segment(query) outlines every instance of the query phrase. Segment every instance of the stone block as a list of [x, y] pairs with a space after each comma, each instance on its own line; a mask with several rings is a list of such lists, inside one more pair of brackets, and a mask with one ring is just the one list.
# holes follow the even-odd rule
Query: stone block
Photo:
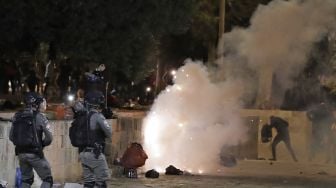
[[64, 164], [71, 164], [72, 158], [72, 151], [69, 149], [64, 149]]
[[8, 138], [7, 131], [7, 127], [0, 123], [0, 139]]
[[64, 165], [56, 165], [52, 166], [52, 174], [55, 182], [64, 182]]

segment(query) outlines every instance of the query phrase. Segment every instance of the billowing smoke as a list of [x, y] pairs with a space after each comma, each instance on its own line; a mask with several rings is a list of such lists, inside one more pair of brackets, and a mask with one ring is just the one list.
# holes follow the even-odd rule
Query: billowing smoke
[[291, 88], [292, 80], [304, 67], [314, 44], [320, 40], [326, 34], [334, 29], [336, 4], [334, 0], [300, 0], [288, 1], [276, 0], [265, 6], [259, 6], [251, 20], [251, 26], [246, 29], [237, 28], [224, 36], [224, 61], [218, 60], [218, 68], [215, 72], [210, 74], [207, 68], [200, 62], [192, 62], [188, 59], [184, 66], [179, 69], [174, 80], [174, 85], [167, 87], [157, 98], [148, 115], [144, 120], [145, 148], [149, 156], [146, 167], [161, 170], [171, 164], [185, 170], [202, 171], [215, 170], [219, 162], [219, 154], [222, 147], [235, 145], [247, 139], [247, 131], [240, 118], [241, 99], [251, 97], [253, 93], [257, 92], [258, 82], [256, 75], [263, 74], [264, 68], [268, 71], [274, 72], [282, 89]]
[[219, 156], [222, 146], [227, 145], [237, 145], [240, 141], [244, 141], [246, 132], [242, 125], [239, 113], [238, 96], [241, 91], [237, 91], [237, 85], [232, 82], [215, 83], [211, 82], [207, 69], [201, 62], [191, 62], [191, 60], [186, 60], [186, 64], [177, 71], [174, 81], [175, 84], [166, 88], [158, 97], [153, 105], [150, 113], [145, 120], [145, 147], [147, 152], [149, 152], [149, 159], [145, 164], [150, 168], [163, 169], [171, 164], [183, 169], [193, 171], [193, 172], [214, 170], [219, 163]]
[[[289, 1], [275, 0], [265, 6], [259, 6], [251, 19], [251, 26], [247, 29], [237, 28], [224, 36], [224, 51], [225, 61], [230, 63], [222, 64], [227, 75], [233, 68], [227, 69], [227, 65], [234, 66], [238, 66], [245, 65], [262, 75], [267, 71], [273, 71], [276, 80], [279, 84], [281, 90], [275, 91], [283, 94], [285, 89], [292, 88], [293, 80], [303, 69], [310, 55], [314, 45], [318, 42], [327, 34], [335, 31], [336, 5], [336, 1], [332, 0], [295, 0]], [[234, 69], [245, 69], [240, 67]], [[267, 79], [262, 77], [260, 79]], [[272, 79], [272, 76], [268, 79]]]

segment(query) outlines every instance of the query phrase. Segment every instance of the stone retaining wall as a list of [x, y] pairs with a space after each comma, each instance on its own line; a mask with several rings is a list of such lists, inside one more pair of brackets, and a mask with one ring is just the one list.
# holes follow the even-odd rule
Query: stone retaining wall
[[[241, 110], [241, 116], [246, 119], [246, 124], [249, 130], [249, 140], [236, 148], [236, 155], [242, 159], [271, 158], [271, 149], [269, 143], [261, 143], [260, 134], [260, 130], [263, 125], [271, 115], [277, 115], [289, 121], [289, 129], [293, 148], [297, 155], [299, 161], [308, 161], [309, 152], [309, 148], [311, 140], [311, 125], [304, 112], [283, 111], [275, 110]], [[51, 163], [53, 175], [56, 182], [70, 182], [79, 180], [81, 177], [81, 169], [78, 157], [77, 149], [71, 146], [68, 134], [68, 129], [70, 125], [70, 121], [50, 121], [53, 126], [54, 138], [52, 145], [46, 148], [45, 152], [46, 156]], [[107, 159], [111, 168], [114, 159], [121, 156], [131, 142], [138, 142], [142, 143], [144, 135], [142, 133], [142, 120], [146, 112], [120, 112], [117, 119], [108, 120], [112, 126], [112, 140], [107, 143], [106, 150]], [[0, 179], [8, 181], [11, 185], [14, 183], [15, 169], [18, 165], [14, 152], [14, 147], [8, 139], [9, 132], [11, 123], [6, 122], [0, 122]], [[292, 160], [284, 144], [281, 142], [278, 146], [278, 160]], [[324, 162], [325, 157], [325, 153], [321, 152], [317, 157], [316, 162]], [[11, 114], [5, 114], [9, 118]]]
[[[297, 158], [301, 161], [307, 162], [309, 154], [311, 139], [311, 122], [307, 118], [305, 112], [290, 111], [270, 110], [243, 110], [240, 114], [248, 120], [254, 120], [254, 123], [249, 122], [249, 128], [252, 129], [255, 134], [250, 134], [250, 140], [244, 145], [252, 145], [255, 147], [249, 147], [250, 152], [255, 151], [258, 158], [263, 158], [267, 159], [272, 157], [270, 143], [262, 143], [260, 133], [262, 126], [268, 121], [269, 117], [273, 115], [278, 116], [283, 118], [289, 122], [289, 129], [290, 137], [293, 149], [295, 151]], [[284, 142], [280, 142], [277, 147], [277, 156], [278, 160], [287, 160], [292, 161], [291, 157], [285, 146]], [[316, 157], [315, 162], [321, 162], [324, 157], [325, 159], [325, 152], [320, 152]], [[273, 128], [273, 138], [276, 134], [276, 132]]]
[[[51, 145], [45, 148], [45, 155], [50, 163], [55, 182], [75, 182], [81, 179], [81, 168], [78, 156], [78, 149], [71, 146], [70, 140], [68, 135], [68, 131], [71, 121], [51, 121], [52, 128], [54, 139]], [[142, 119], [144, 112], [141, 113], [133, 113], [131, 117], [128, 113], [120, 113], [117, 119], [108, 120], [112, 127], [113, 132], [112, 141], [107, 142], [106, 150], [106, 154], [110, 167], [114, 159], [121, 156], [131, 142], [141, 142], [142, 138], [141, 129]], [[9, 182], [10, 186], [8, 187], [15, 187], [13, 186], [15, 179], [15, 171], [18, 166], [18, 161], [14, 151], [14, 145], [8, 140], [11, 123], [9, 122], [0, 122], [0, 179]], [[9, 118], [14, 114], [1, 114], [0, 116], [3, 117]], [[35, 184], [39, 184], [40, 180], [35, 177]]]

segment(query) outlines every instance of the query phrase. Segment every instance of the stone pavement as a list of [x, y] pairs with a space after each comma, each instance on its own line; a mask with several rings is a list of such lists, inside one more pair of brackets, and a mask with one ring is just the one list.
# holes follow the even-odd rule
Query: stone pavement
[[161, 173], [159, 179], [148, 179], [144, 177], [144, 174], [139, 175], [139, 179], [131, 179], [123, 177], [116, 178], [112, 178], [109, 184], [109, 187], [132, 188], [146, 188], [150, 187], [175, 188], [218, 188], [223, 187], [232, 188], [251, 188], [258, 187], [265, 188], [274, 187], [278, 188], [283, 187], [296, 187], [300, 188], [306, 187], [310, 188], [325, 187], [336, 187], [336, 165], [303, 163], [285, 162], [273, 162], [267, 161], [247, 160], [245, 161], [239, 161], [237, 166], [233, 168], [222, 168], [221, 171], [211, 175], [194, 175], [168, 176]]

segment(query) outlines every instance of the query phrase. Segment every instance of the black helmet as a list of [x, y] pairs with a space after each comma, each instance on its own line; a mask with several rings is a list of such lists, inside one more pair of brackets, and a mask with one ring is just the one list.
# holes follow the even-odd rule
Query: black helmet
[[98, 106], [103, 105], [105, 100], [104, 97], [103, 93], [99, 91], [91, 91], [89, 92], [85, 95], [84, 100], [86, 104], [94, 106]]
[[29, 92], [25, 94], [24, 99], [24, 103], [28, 106], [32, 106], [36, 107], [42, 103], [44, 99], [43, 97], [34, 92]]

